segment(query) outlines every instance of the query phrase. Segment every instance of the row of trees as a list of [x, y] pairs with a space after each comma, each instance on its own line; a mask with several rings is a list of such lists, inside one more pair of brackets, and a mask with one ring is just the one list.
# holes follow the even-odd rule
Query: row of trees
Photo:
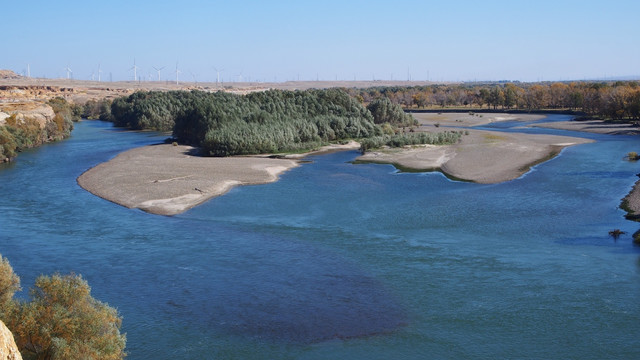
[[416, 125], [416, 121], [397, 105], [384, 98], [371, 102], [368, 108], [341, 88], [322, 90], [290, 91], [273, 90], [253, 93], [242, 96], [223, 92], [209, 93], [200, 91], [138, 92], [126, 97], [115, 99], [108, 111], [103, 111], [100, 118], [108, 118], [118, 126], [136, 129], [150, 129], [162, 131], [173, 130], [173, 136], [177, 141], [201, 147], [205, 154], [213, 156], [225, 156], [250, 154], [306, 151], [325, 143], [353, 139], [363, 139], [390, 133], [400, 132], [399, 128]]
[[350, 89], [349, 92], [367, 104], [380, 98], [387, 98], [394, 104], [400, 105], [406, 109], [437, 107], [466, 107], [475, 108], [533, 110], [562, 109], [580, 111], [589, 115], [612, 119], [640, 119], [640, 86], [636, 81], [619, 82], [521, 83], [435, 85], [412, 87], [391, 87], [360, 89]]
[[10, 160], [16, 156], [18, 152], [28, 148], [39, 146], [47, 142], [60, 140], [69, 136], [73, 127], [73, 121], [80, 120], [80, 108], [72, 105], [62, 98], [55, 98], [48, 102], [54, 111], [54, 118], [46, 123], [43, 128], [36, 119], [30, 118], [26, 118], [20, 119], [14, 114], [5, 119], [5, 124], [0, 127], [0, 161]]
[[116, 360], [125, 358], [126, 336], [120, 333], [122, 319], [115, 309], [91, 296], [89, 284], [80, 276], [74, 275], [65, 275], [41, 276], [36, 279], [35, 287], [30, 290], [31, 301], [16, 299], [15, 293], [20, 290], [20, 280], [6, 259], [0, 256], [0, 318], [11, 331], [23, 358], [43, 360], [58, 359]]
[[458, 142], [464, 133], [460, 131], [445, 131], [436, 133], [420, 132], [405, 133], [390, 135], [377, 136], [364, 139], [360, 141], [361, 146], [360, 151], [364, 153], [372, 149], [380, 148], [384, 146], [393, 147], [402, 147], [410, 145], [426, 144], [435, 145], [445, 145], [454, 144]]

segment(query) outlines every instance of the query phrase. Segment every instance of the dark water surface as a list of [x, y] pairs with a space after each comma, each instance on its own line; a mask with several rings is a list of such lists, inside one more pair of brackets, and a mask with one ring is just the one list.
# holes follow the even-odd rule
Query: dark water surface
[[[449, 359], [542, 358], [621, 359], [640, 358], [637, 338], [640, 331], [640, 252], [631, 245], [631, 235], [640, 225], [625, 220], [618, 204], [636, 180], [640, 165], [623, 160], [625, 153], [639, 150], [638, 137], [587, 135], [599, 141], [565, 149], [559, 157], [538, 166], [518, 180], [493, 185], [453, 182], [438, 173], [401, 173], [387, 165], [351, 164], [357, 152], [343, 152], [313, 157], [311, 162], [288, 172], [275, 184], [241, 187], [179, 216], [163, 217], [124, 208], [84, 192], [75, 181], [82, 172], [124, 150], [164, 140], [165, 135], [118, 131], [105, 122], [79, 122], [71, 139], [21, 154], [14, 164], [0, 166], [0, 254], [8, 258], [27, 289], [39, 274], [76, 272], [87, 278], [95, 297], [118, 308], [123, 317], [130, 359]], [[627, 232], [617, 242], [608, 237], [608, 231], [617, 228]]]

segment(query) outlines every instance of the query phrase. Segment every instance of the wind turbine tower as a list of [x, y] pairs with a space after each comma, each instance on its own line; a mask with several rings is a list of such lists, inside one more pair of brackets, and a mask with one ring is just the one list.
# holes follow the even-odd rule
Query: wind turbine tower
[[136, 65], [136, 61], [134, 57], [134, 62], [133, 67], [129, 70], [133, 70], [134, 72], [134, 80], [136, 83], [138, 79], [137, 78], [137, 71], [138, 67]]
[[218, 69], [215, 67], [212, 68], [216, 71], [217, 78], [216, 76], [216, 85], [218, 85], [220, 81], [220, 73], [224, 71], [224, 69]]
[[160, 71], [165, 68], [164, 66], [159, 68], [153, 67], [153, 69], [157, 71], [157, 81], [160, 82], [161, 80], [160, 75]]
[[71, 74], [73, 73], [70, 67], [68, 66], [70, 65], [68, 65], [65, 70], [67, 71], [67, 79], [69, 80], [71, 78]]
[[176, 63], [176, 68], [175, 72], [176, 76], [176, 85], [180, 84], [179, 83], [179, 74], [180, 72], [178, 68], [178, 63]]
[[101, 71], [101, 66], [99, 63], [98, 68], [98, 82], [102, 81], [101, 80], [101, 76], [102, 70]]

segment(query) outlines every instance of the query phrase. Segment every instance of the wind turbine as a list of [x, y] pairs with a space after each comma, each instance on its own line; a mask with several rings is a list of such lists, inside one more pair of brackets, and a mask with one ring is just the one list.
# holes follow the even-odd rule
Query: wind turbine
[[181, 71], [179, 71], [178, 66], [178, 62], [176, 62], [176, 68], [175, 72], [176, 76], [176, 85], [180, 84], [179, 83], [179, 73], [181, 73]]
[[157, 71], [158, 82], [160, 82], [161, 81], [160, 76], [160, 71], [165, 68], [164, 66], [159, 68], [153, 67], [153, 69]]
[[71, 76], [72, 72], [73, 73], [70, 67], [69, 68], [69, 64], [65, 69], [67, 73], [67, 79], [69, 80]]
[[216, 76], [216, 85], [218, 85], [220, 81], [220, 73], [224, 71], [224, 69], [218, 69], [215, 67], [212, 68], [216, 71], [217, 78]]
[[189, 73], [192, 75], [192, 76], [194, 80], [194, 83], [197, 84], [197, 77], [196, 79], [197, 74], [195, 74], [192, 72]]
[[138, 67], [136, 65], [136, 61], [134, 57], [134, 62], [133, 67], [128, 70], [133, 70], [134, 72], [134, 80], [136, 83], [138, 79], [137, 78], [137, 71]]
[[236, 82], [242, 82], [243, 80], [242, 70], [240, 73], [236, 75]]
[[101, 80], [101, 74], [102, 72], [100, 64], [98, 64], [98, 82], [102, 81]]

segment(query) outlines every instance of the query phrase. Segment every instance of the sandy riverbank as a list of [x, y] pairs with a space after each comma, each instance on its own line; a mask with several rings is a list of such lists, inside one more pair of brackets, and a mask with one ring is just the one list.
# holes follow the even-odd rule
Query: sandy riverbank
[[137, 208], [154, 214], [173, 215], [183, 212], [213, 197], [221, 195], [235, 186], [242, 185], [262, 184], [275, 181], [280, 174], [298, 165], [297, 161], [289, 159], [277, 159], [262, 157], [238, 157], [220, 158], [202, 157], [189, 155], [192, 147], [163, 144], [133, 149], [120, 154], [110, 161], [98, 165], [82, 174], [77, 181], [80, 186], [97, 196], [129, 208]]
[[623, 205], [622, 207], [629, 213], [629, 217], [634, 219], [640, 221], [640, 179], [635, 184], [630, 193], [624, 198], [622, 203]]

